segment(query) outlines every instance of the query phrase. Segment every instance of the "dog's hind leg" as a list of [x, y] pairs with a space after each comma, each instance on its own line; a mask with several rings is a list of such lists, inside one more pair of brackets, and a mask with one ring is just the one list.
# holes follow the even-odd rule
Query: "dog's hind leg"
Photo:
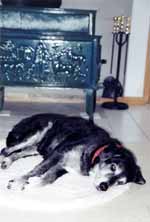
[[34, 149], [33, 146], [31, 150], [31, 148], [29, 149], [24, 150], [20, 152], [15, 152], [10, 155], [6, 157], [4, 156], [2, 160], [1, 158], [0, 167], [3, 169], [7, 169], [11, 164], [17, 160], [22, 159], [20, 158], [25, 158], [33, 156], [35, 156], [39, 155], [39, 154], [36, 149], [36, 146]]
[[10, 154], [14, 152], [19, 151], [26, 149], [28, 149], [28, 147], [36, 146], [43, 138], [49, 129], [51, 129], [53, 125], [50, 121], [47, 126], [40, 131], [38, 131], [33, 135], [28, 137], [28, 139], [25, 139], [21, 142], [13, 146], [2, 149], [0, 154], [5, 156], [5, 157], [10, 155]]

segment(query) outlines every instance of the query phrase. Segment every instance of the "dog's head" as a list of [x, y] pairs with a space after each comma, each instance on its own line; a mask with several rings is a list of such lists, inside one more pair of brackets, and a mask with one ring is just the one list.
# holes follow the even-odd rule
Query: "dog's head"
[[146, 181], [142, 175], [140, 168], [136, 163], [136, 160], [134, 156], [130, 151], [119, 144], [114, 141], [104, 147], [102, 152], [98, 152], [100, 153], [93, 159], [93, 165], [92, 169], [90, 173], [94, 176], [94, 182], [97, 189], [102, 191], [106, 191], [110, 187], [113, 185], [122, 185], [131, 182], [139, 184], [145, 184]]

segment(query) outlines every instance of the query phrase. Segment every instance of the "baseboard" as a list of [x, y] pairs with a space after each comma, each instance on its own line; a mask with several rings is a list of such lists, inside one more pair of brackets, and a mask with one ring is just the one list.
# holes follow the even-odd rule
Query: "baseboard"
[[[127, 103], [129, 105], [142, 105], [147, 104], [148, 100], [147, 98], [143, 97], [122, 97], [117, 99], [119, 100], [117, 101]], [[97, 101], [97, 103], [100, 103], [112, 101], [112, 99], [104, 98], [98, 98]]]

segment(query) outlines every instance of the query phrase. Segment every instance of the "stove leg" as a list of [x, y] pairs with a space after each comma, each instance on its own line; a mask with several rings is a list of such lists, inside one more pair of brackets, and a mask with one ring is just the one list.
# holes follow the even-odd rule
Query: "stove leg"
[[96, 106], [96, 90], [92, 89], [86, 89], [86, 105], [85, 103], [86, 107], [86, 112], [88, 115], [90, 120], [93, 121], [93, 118]]
[[0, 110], [2, 110], [4, 105], [4, 87], [0, 86]]

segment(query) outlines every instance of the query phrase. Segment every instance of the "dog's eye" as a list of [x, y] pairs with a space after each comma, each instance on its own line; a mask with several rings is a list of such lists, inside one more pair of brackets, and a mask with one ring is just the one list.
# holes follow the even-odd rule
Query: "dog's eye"
[[120, 180], [116, 183], [119, 185], [123, 185], [127, 183], [127, 181], [126, 177], [124, 177], [120, 178]]
[[112, 163], [110, 167], [111, 171], [114, 172], [116, 171], [116, 164]]

